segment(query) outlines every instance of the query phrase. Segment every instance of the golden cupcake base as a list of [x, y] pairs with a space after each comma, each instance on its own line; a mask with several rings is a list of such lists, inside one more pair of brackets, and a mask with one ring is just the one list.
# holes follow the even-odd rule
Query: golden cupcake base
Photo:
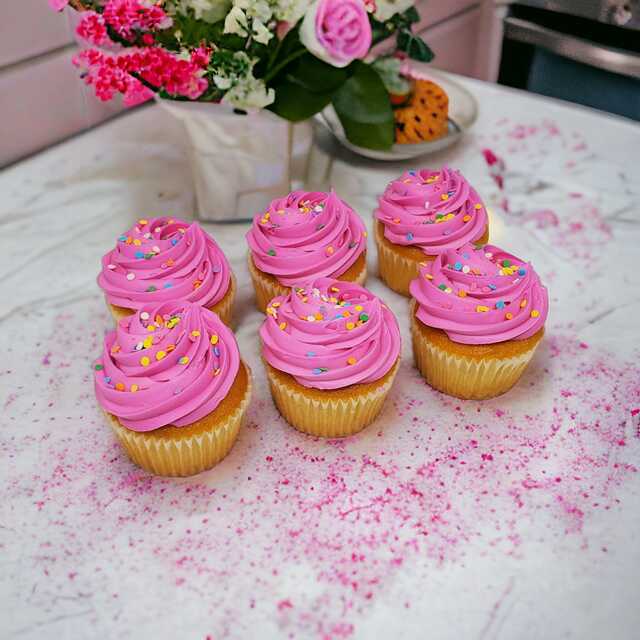
[[[410, 296], [409, 286], [412, 280], [418, 277], [421, 264], [435, 259], [435, 255], [426, 255], [420, 248], [413, 246], [395, 245], [384, 236], [384, 226], [382, 222], [376, 220], [375, 227], [375, 240], [378, 252], [378, 269], [380, 277], [392, 290], [406, 297]], [[488, 243], [489, 231], [487, 227], [481, 237], [474, 241], [484, 244]]]
[[[207, 308], [217, 314], [225, 325], [232, 327], [233, 311], [233, 306], [237, 288], [235, 275], [231, 273], [230, 283], [227, 291], [221, 300], [215, 304]], [[134, 314], [135, 310], [113, 305], [107, 302], [107, 305], [116, 323], [120, 320]]]
[[138, 466], [151, 473], [162, 476], [177, 477], [191, 476], [211, 468], [220, 462], [231, 450], [237, 438], [241, 423], [250, 401], [252, 390], [251, 371], [242, 361], [237, 376], [228, 394], [214, 411], [191, 425], [180, 427], [170, 425], [156, 430], [145, 432], [132, 431], [121, 424], [116, 416], [107, 413], [110, 425], [131, 460]]
[[316, 437], [335, 438], [350, 436], [356, 434], [374, 421], [382, 409], [385, 400], [392, 386], [399, 367], [399, 358], [391, 369], [380, 379], [372, 383], [351, 385], [342, 389], [332, 390], [321, 390], [305, 387], [297, 382], [291, 375], [280, 371], [265, 362], [272, 397], [280, 413], [290, 425], [302, 432]]
[[415, 316], [416, 302], [412, 300], [411, 309], [411, 332], [415, 365], [430, 386], [448, 395], [464, 399], [482, 400], [498, 396], [508, 391], [517, 383], [533, 355], [544, 334], [544, 328], [526, 340], [511, 340], [499, 343], [486, 345], [469, 345], [457, 343], [449, 339], [445, 331], [426, 326]]
[[[290, 288], [281, 284], [276, 277], [271, 274], [266, 273], [257, 268], [250, 253], [248, 254], [248, 267], [254, 287], [256, 299], [256, 305], [259, 310], [264, 313], [270, 301], [277, 296], [284, 296], [288, 295]], [[339, 276], [334, 276], [337, 280], [353, 282], [364, 286], [367, 276], [366, 252], [363, 252], [349, 269]]]

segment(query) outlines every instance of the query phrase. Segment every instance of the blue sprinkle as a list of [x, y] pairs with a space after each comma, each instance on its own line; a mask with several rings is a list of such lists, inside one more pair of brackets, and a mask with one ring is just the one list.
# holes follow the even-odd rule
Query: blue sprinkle
[[172, 287], [172, 283], [168, 282], [163, 285], [163, 288], [167, 289]]
[[213, 349], [213, 352], [215, 356], [219, 357], [220, 355], [220, 350], [216, 345]]
[[497, 286], [495, 284], [491, 283], [488, 285], [489, 289], [494, 290], [496, 290]]
[[320, 368], [314, 368], [312, 371], [312, 372], [314, 375], [318, 375], [322, 373], [322, 369]]
[[134, 254], [137, 259], [141, 259], [144, 258], [144, 253], [141, 251], [136, 251], [135, 254]]
[[505, 307], [505, 303], [502, 301], [497, 301], [495, 306], [496, 306], [497, 309], [502, 309]]
[[413, 240], [414, 236], [411, 232], [410, 232], [406, 234], [406, 239], [409, 241]]
[[125, 236], [121, 236], [117, 239], [122, 242], [126, 241], [127, 237]]
[[174, 246], [178, 243], [178, 239], [176, 238], [172, 238], [171, 241], [172, 246]]
[[415, 176], [416, 174], [417, 173], [413, 170], [411, 170], [407, 173], [409, 173], [409, 175]]
[[310, 352], [312, 351], [306, 353], [307, 358], [308, 357], [315, 357], [315, 352]]
[[336, 314], [338, 315], [334, 316], [334, 320], [340, 319], [344, 317], [342, 314]]
[[522, 276], [526, 275], [526, 269], [522, 268], [521, 267], [518, 271], [518, 275]]
[[465, 252], [464, 254], [463, 252], [463, 258], [467, 260], [471, 259], [470, 258], [469, 254]]
[[461, 271], [462, 267], [463, 266], [461, 262], [460, 263], [459, 261], [454, 264], [454, 269], [458, 271]]
[[110, 384], [112, 380], [113, 379], [109, 376], [105, 376], [104, 381], [106, 382], [104, 383]]
[[346, 307], [352, 306], [352, 303], [350, 302], [344, 302], [343, 306]]

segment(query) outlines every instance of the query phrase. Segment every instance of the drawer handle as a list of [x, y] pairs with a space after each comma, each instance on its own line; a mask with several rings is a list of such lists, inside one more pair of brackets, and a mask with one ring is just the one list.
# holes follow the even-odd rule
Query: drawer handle
[[504, 19], [505, 38], [541, 47], [561, 56], [590, 66], [635, 78], [640, 78], [640, 57], [629, 53], [623, 50], [598, 44], [553, 30], [519, 18], [509, 17]]

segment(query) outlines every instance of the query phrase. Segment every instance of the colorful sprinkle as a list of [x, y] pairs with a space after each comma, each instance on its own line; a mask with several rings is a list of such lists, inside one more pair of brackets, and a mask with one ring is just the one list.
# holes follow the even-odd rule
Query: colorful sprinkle
[[483, 312], [488, 312], [490, 307], [482, 305], [478, 305], [477, 307], [476, 305], [476, 312], [482, 313]]
[[465, 215], [464, 215], [462, 219], [465, 224], [471, 220], [471, 216], [467, 214]]
[[130, 391], [134, 393], [138, 391], [139, 390], [139, 386], [136, 384], [132, 384], [130, 388]]
[[415, 238], [414, 237], [413, 233], [409, 232], [406, 235], [406, 236], [407, 241], [411, 241]]
[[167, 354], [166, 351], [162, 350], [161, 350], [157, 352], [155, 356], [156, 360], [159, 361], [165, 358]]
[[279, 324], [279, 328], [284, 331], [286, 328], [287, 324], [286, 322], [282, 322]]
[[355, 327], [356, 326], [355, 323], [351, 322], [347, 322], [346, 325], [346, 329], [349, 330], [353, 330]]
[[214, 345], [218, 344], [219, 340], [219, 338], [217, 334], [213, 334], [211, 337], [210, 341], [211, 345]]
[[149, 357], [145, 356], [143, 356], [140, 360], [140, 364], [145, 367], [149, 365], [150, 364], [150, 360]]
[[187, 356], [183, 356], [178, 360], [179, 364], [183, 365], [187, 365], [189, 362], [189, 357]]
[[539, 317], [540, 314], [538, 310], [532, 310], [530, 315], [531, 315], [532, 318], [536, 318]]
[[527, 301], [528, 300], [524, 299], [520, 302], [520, 308], [525, 308], [527, 305]]
[[125, 390], [125, 386], [124, 383], [120, 382], [119, 382], [115, 384], [115, 386], [116, 390], [120, 391], [124, 391]]
[[504, 301], [497, 301], [495, 305], [497, 309], [501, 309], [505, 308], [505, 304]]
[[201, 334], [199, 330], [194, 330], [192, 331], [191, 331], [190, 335], [195, 338], [199, 337]]
[[459, 261], [454, 264], [454, 269], [458, 271], [461, 271], [463, 266], [461, 262], [460, 263]]
[[513, 314], [509, 312], [508, 311], [505, 315], [505, 317], [507, 320], [511, 320], [513, 318]]
[[135, 274], [131, 272], [126, 274], [126, 279], [130, 281], [135, 279]]
[[276, 256], [276, 252], [275, 249], [271, 248], [273, 249], [269, 249], [267, 253], [271, 256]]
[[353, 365], [356, 364], [357, 361], [355, 357], [349, 357], [347, 360], [347, 364], [349, 365]]

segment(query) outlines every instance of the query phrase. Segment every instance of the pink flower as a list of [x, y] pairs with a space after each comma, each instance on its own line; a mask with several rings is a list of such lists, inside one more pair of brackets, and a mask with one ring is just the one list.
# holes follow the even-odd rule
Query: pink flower
[[107, 39], [107, 32], [103, 17], [95, 12], [91, 11], [83, 12], [81, 20], [76, 28], [76, 32], [79, 37], [97, 46], [103, 45]]
[[135, 78], [131, 78], [128, 85], [127, 89], [124, 94], [123, 101], [124, 105], [128, 107], [133, 107], [143, 103], [153, 98], [154, 93]]
[[354, 60], [364, 58], [370, 49], [372, 41], [372, 33], [366, 8], [363, 0], [315, 0], [305, 16], [300, 29], [300, 40], [313, 55], [336, 67], [345, 67]]
[[61, 11], [68, 5], [69, 1], [70, 0], [47, 0], [49, 1], [49, 5], [53, 10], [57, 11]]
[[157, 5], [143, 2], [139, 0], [108, 0], [103, 11], [103, 16], [106, 23], [124, 38], [131, 39], [137, 32], [168, 28], [172, 23], [172, 19]]

